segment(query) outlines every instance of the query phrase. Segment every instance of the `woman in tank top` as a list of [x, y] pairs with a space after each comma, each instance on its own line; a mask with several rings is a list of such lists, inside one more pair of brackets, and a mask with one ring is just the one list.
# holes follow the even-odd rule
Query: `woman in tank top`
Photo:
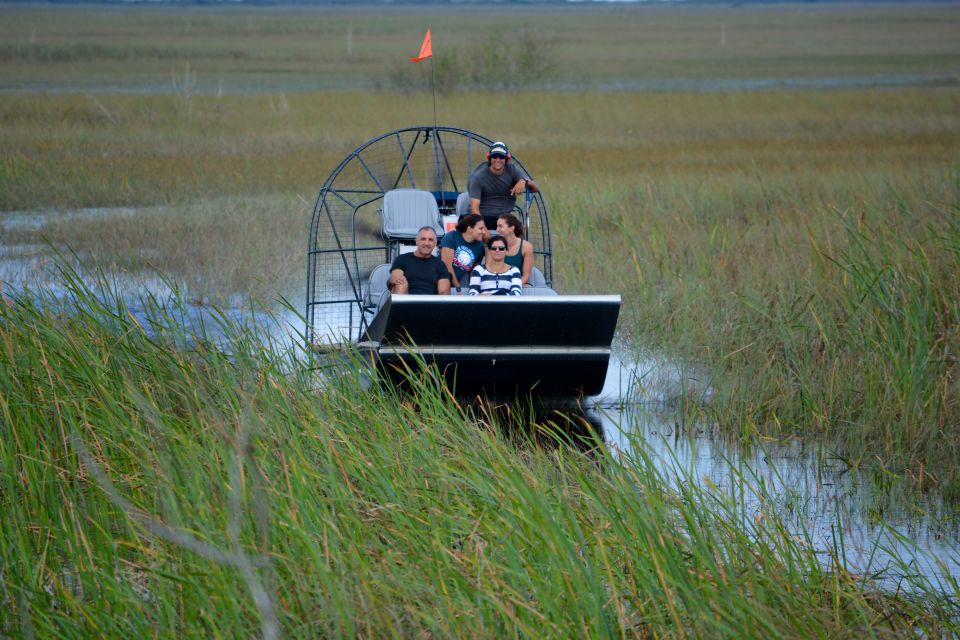
[[522, 223], [514, 214], [501, 214], [497, 220], [496, 232], [506, 241], [507, 250], [504, 260], [508, 265], [517, 267], [521, 273], [522, 286], [527, 286], [532, 271], [534, 259], [532, 246], [529, 241], [524, 241], [524, 231]]

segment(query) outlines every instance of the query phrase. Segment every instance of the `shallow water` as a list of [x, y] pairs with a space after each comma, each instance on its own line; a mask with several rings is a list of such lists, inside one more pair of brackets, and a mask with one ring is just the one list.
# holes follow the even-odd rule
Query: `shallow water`
[[102, 208], [48, 209], [29, 211], [0, 211], [0, 291], [3, 291], [3, 282], [9, 287], [23, 288], [24, 286], [55, 285], [57, 281], [57, 274], [53, 264], [50, 248], [42, 244], [12, 244], [6, 240], [11, 232], [42, 232], [48, 225], [62, 221], [136, 215], [145, 210], [126, 207], [100, 207]]
[[[612, 358], [603, 392], [585, 401], [586, 417], [602, 433], [608, 446], [619, 458], [648, 454], [671, 484], [694, 481], [741, 502], [744, 513], [761, 514], [769, 505], [760, 496], [773, 497], [775, 509], [794, 535], [806, 535], [827, 564], [836, 553], [848, 570], [860, 575], [881, 574], [881, 582], [893, 590], [906, 575], [921, 575], [944, 591], [956, 593], [948, 584], [960, 576], [960, 522], [941, 516], [941, 504], [934, 499], [908, 508], [892, 506], [888, 496], [876, 494], [871, 479], [849, 468], [818, 445], [798, 440], [746, 448], [717, 436], [710, 425], [684, 425], [677, 408], [692, 398], [708, 402], [711, 392], [710, 380], [696, 367], [654, 354], [632, 358], [624, 352]], [[189, 339], [219, 340], [222, 320], [253, 330], [256, 336], [278, 350], [301, 344], [304, 328], [302, 317], [290, 310], [257, 310], [237, 295], [226, 308], [184, 303], [170, 283], [155, 277], [111, 273], [107, 282], [86, 276], [81, 279], [99, 299], [109, 300], [116, 291], [136, 319], [149, 328], [150, 307], [158, 305], [183, 327]], [[70, 301], [71, 292], [56, 274], [46, 247], [30, 245], [4, 245], [0, 234], [0, 293], [9, 296], [31, 295], [38, 285], [55, 300]], [[46, 223], [49, 213], [0, 215], [0, 229]], [[105, 215], [99, 209], [72, 215]], [[145, 305], [143, 295], [155, 301]]]
[[[721, 77], [680, 79], [676, 78], [642, 78], [622, 80], [609, 80], [588, 78], [546, 82], [529, 89], [564, 92], [596, 91], [603, 92], [693, 92], [762, 91], [782, 89], [833, 89], [944, 85], [953, 86], [959, 82], [957, 76], [948, 74], [909, 74], [878, 73], [812, 77]], [[194, 90], [196, 95], [207, 95], [316, 92], [321, 91], [347, 91], [381, 89], [382, 80], [377, 78], [356, 78], [290, 77], [224, 83], [221, 79], [200, 80]], [[94, 92], [101, 93], [148, 95], [176, 94], [179, 90], [170, 82], [133, 84], [128, 82], [122, 84], [100, 83], [41, 83], [22, 81], [0, 82], [0, 95], [16, 95], [37, 93], [62, 94]]]
[[632, 362], [627, 359], [612, 358], [603, 394], [587, 401], [587, 413], [616, 456], [649, 455], [672, 485], [692, 479], [743, 504], [745, 513], [760, 516], [769, 505], [760, 495], [773, 497], [776, 510], [792, 535], [807, 536], [826, 565], [836, 555], [852, 573], [875, 577], [888, 589], [904, 588], [901, 583], [907, 576], [922, 576], [945, 593], [957, 593], [950, 582], [960, 579], [960, 524], [954, 516], [943, 516], [943, 505], [936, 497], [906, 507], [875, 491], [873, 481], [814, 443], [800, 441], [774, 442], [748, 448], [716, 435], [710, 425], [684, 425], [674, 409], [685, 394], [709, 399], [710, 385], [694, 368], [662, 358], [650, 358]]
[[58, 209], [48, 209], [33, 211], [12, 211], [0, 212], [0, 230], [4, 231], [23, 230], [36, 230], [41, 229], [52, 222], [76, 219], [92, 219], [104, 217], [125, 216], [132, 216], [144, 210], [128, 207], [90, 207], [64, 210]]

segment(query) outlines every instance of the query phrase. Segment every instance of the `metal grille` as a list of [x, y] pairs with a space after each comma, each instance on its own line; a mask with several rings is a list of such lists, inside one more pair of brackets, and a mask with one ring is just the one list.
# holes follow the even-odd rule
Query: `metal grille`
[[[376, 266], [390, 261], [390, 247], [382, 232], [381, 206], [384, 193], [392, 189], [413, 188], [429, 191], [436, 197], [441, 214], [454, 213], [457, 195], [467, 189], [468, 174], [484, 159], [492, 140], [466, 130], [447, 127], [420, 126], [391, 132], [369, 141], [349, 154], [325, 181], [315, 202], [310, 231], [306, 300], [306, 340], [311, 343], [335, 343], [358, 339], [370, 318], [364, 307], [364, 295], [370, 273]], [[534, 193], [525, 201], [519, 199], [528, 240], [534, 245], [535, 263], [552, 285], [552, 270], [549, 221], [541, 193]], [[510, 160], [533, 179], [532, 175], [515, 156]]]

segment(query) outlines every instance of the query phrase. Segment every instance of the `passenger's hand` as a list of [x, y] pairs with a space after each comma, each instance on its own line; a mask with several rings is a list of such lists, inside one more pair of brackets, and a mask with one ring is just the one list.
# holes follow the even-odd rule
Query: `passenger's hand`
[[526, 187], [527, 181], [522, 179], [515, 184], [511, 190], [511, 196], [515, 197], [519, 195], [525, 191]]

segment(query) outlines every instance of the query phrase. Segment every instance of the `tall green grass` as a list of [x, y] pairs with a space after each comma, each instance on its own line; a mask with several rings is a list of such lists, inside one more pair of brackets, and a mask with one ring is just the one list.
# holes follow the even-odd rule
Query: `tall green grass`
[[[957, 594], [938, 594], [920, 579], [910, 579], [914, 595], [886, 594], [839, 567], [843, 544], [838, 540], [834, 562], [821, 562], [808, 541], [789, 534], [770, 499], [758, 513], [689, 477], [672, 487], [635, 441], [632, 454], [614, 462], [603, 450], [544, 445], [509, 430], [488, 413], [456, 404], [433, 375], [414, 375], [409, 395], [398, 397], [388, 388], [366, 389], [350, 366], [328, 368], [319, 387], [308, 368], [310, 354], [286, 352], [263, 336], [223, 319], [218, 330], [227, 340], [219, 349], [213, 335], [189, 335], [168, 307], [134, 315], [106, 280], [88, 287], [64, 265], [68, 298], [61, 302], [45, 291], [0, 303], [0, 549], [2, 568], [0, 633], [28, 637], [70, 636], [135, 637], [285, 636], [604, 637], [939, 636], [958, 632]], [[748, 470], [740, 468], [741, 482], [751, 482]]]
[[[955, 88], [885, 90], [688, 94], [652, 93], [515, 94], [494, 99], [482, 94], [454, 94], [440, 101], [441, 119], [507, 140], [544, 187], [553, 223], [556, 278], [562, 292], [622, 292], [625, 302], [620, 332], [625, 341], [683, 357], [699, 370], [709, 370], [716, 392], [710, 405], [699, 408], [731, 434], [820, 436], [848, 461], [903, 478], [908, 485], [958, 494], [956, 303], [957, 163], [960, 140]], [[70, 246], [89, 264], [115, 265], [132, 271], [157, 268], [177, 279], [191, 298], [229, 303], [234, 294], [298, 300], [303, 287], [306, 217], [323, 178], [349, 150], [383, 131], [428, 120], [430, 97], [374, 92], [340, 94], [15, 96], [0, 102], [0, 205], [7, 209], [133, 205], [138, 215], [52, 218], [42, 229], [3, 229], [5, 244]], [[509, 109], [523, 125], [504, 125], [503, 109]]]
[[[597, 280], [630, 299], [624, 328], [642, 345], [668, 347], [710, 371], [715, 393], [703, 411], [730, 433], [748, 437], [759, 435], [826, 436], [826, 443], [853, 465], [891, 472], [924, 491], [939, 486], [952, 502], [960, 492], [959, 453], [958, 333], [960, 277], [957, 176], [953, 170], [912, 172], [899, 174], [864, 172], [832, 185], [825, 181], [809, 184], [771, 172], [699, 186], [667, 181], [625, 199], [616, 193], [574, 192], [556, 226], [560, 234], [576, 240], [559, 257], [561, 280], [573, 288], [586, 291]], [[599, 264], [590, 258], [595, 252], [619, 258]], [[596, 201], [601, 214], [587, 214], [590, 201]]]

